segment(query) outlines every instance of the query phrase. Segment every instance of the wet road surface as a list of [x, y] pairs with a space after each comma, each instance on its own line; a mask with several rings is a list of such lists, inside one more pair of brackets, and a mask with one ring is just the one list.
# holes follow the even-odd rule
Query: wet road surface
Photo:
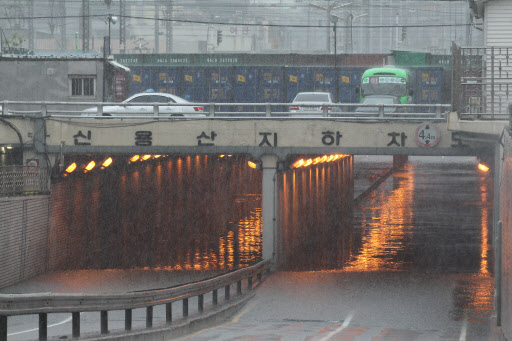
[[[189, 335], [181, 340], [352, 340], [357, 341], [404, 340], [490, 340], [493, 293], [491, 234], [492, 200], [491, 181], [489, 176], [478, 172], [475, 158], [411, 158], [408, 164], [385, 181], [356, 206], [350, 259], [340, 269], [297, 272], [279, 272], [270, 277], [258, 290], [255, 299], [233, 319], [223, 325]], [[356, 182], [355, 195], [364, 190], [365, 182], [372, 183], [365, 170], [384, 173], [391, 164], [381, 157], [355, 158], [355, 172]], [[359, 168], [362, 162], [368, 162], [368, 167]]]

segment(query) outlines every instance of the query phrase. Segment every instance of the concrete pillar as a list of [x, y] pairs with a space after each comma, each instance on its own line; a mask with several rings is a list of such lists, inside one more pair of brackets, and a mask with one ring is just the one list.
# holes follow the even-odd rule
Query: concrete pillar
[[408, 160], [408, 155], [393, 155], [393, 168], [399, 168], [403, 166]]
[[276, 249], [276, 235], [277, 217], [278, 209], [276, 173], [278, 158], [274, 155], [264, 155], [261, 157], [263, 174], [262, 178], [262, 257], [264, 261], [270, 259], [275, 261]]

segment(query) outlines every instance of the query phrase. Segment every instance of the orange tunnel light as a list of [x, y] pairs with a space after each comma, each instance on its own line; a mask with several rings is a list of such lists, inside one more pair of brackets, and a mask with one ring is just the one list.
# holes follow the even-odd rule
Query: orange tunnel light
[[94, 161], [90, 161], [85, 168], [86, 171], [88, 171], [92, 170], [95, 166], [96, 165]]
[[109, 157], [102, 163], [102, 167], [107, 167], [111, 165], [113, 161], [114, 160], [110, 157]]
[[256, 169], [257, 167], [256, 163], [252, 162], [253, 161], [248, 161], [248, 166], [251, 168]]
[[129, 159], [131, 160], [129, 161], [133, 162], [137, 161], [140, 157], [139, 155], [135, 155]]
[[147, 160], [151, 158], [153, 156], [151, 155], [145, 155], [141, 158], [144, 160]]
[[488, 172], [490, 168], [487, 166], [481, 163], [478, 164], [478, 169], [482, 171], [483, 172]]
[[290, 167], [291, 168], [308, 167], [306, 166], [315, 165], [321, 163], [335, 161], [343, 158], [347, 156], [349, 156], [345, 154], [334, 154], [330, 155], [325, 155], [317, 157], [313, 159], [309, 159], [305, 160], [304, 159], [300, 159], [294, 162]]
[[291, 165], [292, 168], [297, 168], [301, 167], [304, 163], [304, 159], [299, 159], [301, 160], [298, 160]]
[[76, 171], [77, 165], [76, 163], [75, 163], [73, 163], [67, 167], [65, 171], [68, 173], [72, 173], [75, 169]]

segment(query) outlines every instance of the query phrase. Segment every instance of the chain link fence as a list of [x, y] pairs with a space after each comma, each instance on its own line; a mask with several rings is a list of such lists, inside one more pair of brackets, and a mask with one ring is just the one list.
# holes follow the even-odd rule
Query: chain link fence
[[48, 173], [47, 168], [30, 166], [2, 166], [0, 169], [0, 195], [5, 196], [39, 194], [45, 194], [49, 193], [49, 186]]

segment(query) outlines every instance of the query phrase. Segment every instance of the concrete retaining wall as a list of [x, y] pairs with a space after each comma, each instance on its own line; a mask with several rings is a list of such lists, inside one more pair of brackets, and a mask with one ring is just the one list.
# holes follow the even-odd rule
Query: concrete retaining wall
[[9, 197], [0, 197], [0, 287], [4, 287], [43, 273], [47, 271], [48, 249], [49, 217], [49, 205], [50, 197], [47, 195], [39, 196]]
[[502, 221], [502, 279], [501, 283], [502, 287], [502, 307], [501, 326], [503, 334], [507, 340], [512, 340], [512, 246], [512, 156], [512, 137], [505, 132], [503, 141], [504, 143], [504, 156], [501, 179], [500, 186], [500, 218]]

